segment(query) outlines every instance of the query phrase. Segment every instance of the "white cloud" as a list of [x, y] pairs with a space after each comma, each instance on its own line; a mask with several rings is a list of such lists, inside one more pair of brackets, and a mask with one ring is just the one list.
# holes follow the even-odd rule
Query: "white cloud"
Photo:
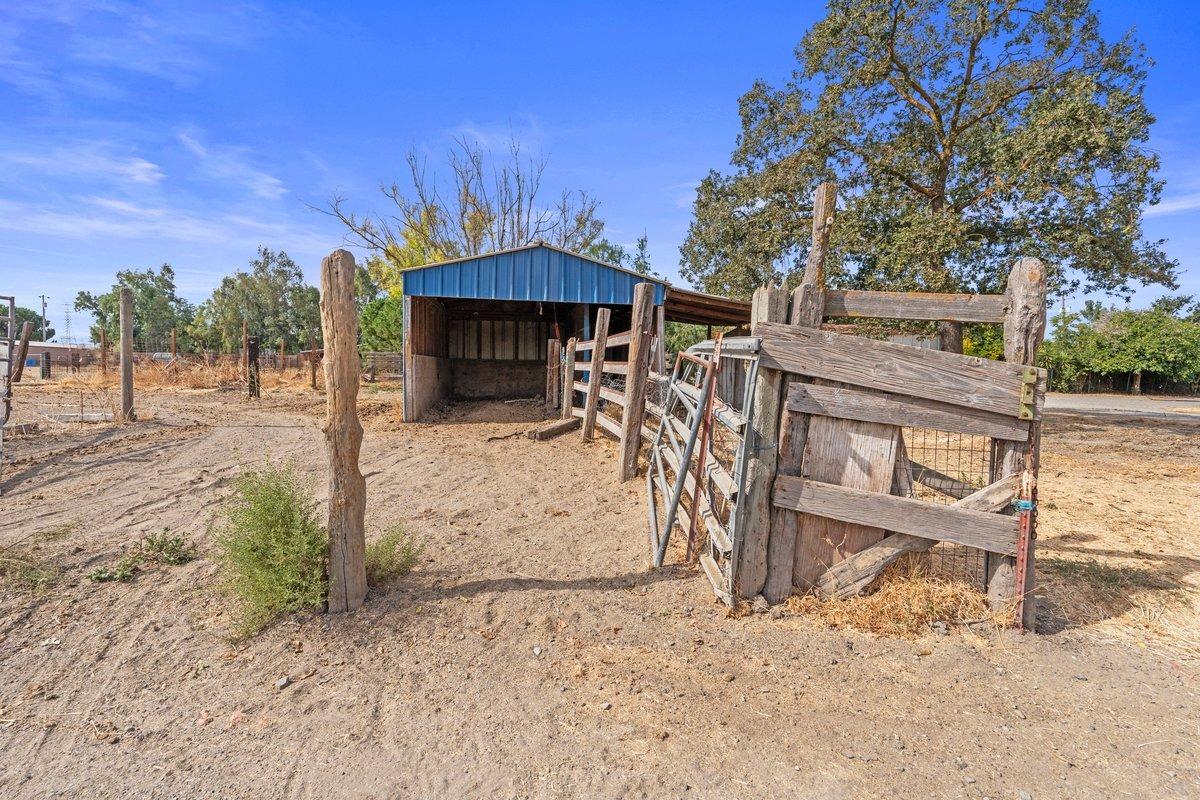
[[177, 137], [181, 144], [198, 159], [201, 174], [210, 178], [244, 187], [257, 197], [267, 199], [278, 199], [288, 192], [281, 180], [250, 165], [248, 149], [239, 147], [204, 145], [194, 132], [178, 132]]
[[69, 175], [101, 178], [126, 183], [150, 185], [159, 183], [165, 176], [159, 165], [140, 157], [130, 154], [115, 144], [104, 141], [71, 141], [40, 149], [12, 149], [0, 152], [0, 162], [17, 167], [26, 167], [42, 175]]
[[1200, 210], [1200, 191], [1196, 192], [1169, 197], [1148, 208], [1144, 214], [1148, 217], [1157, 217], [1185, 213]]

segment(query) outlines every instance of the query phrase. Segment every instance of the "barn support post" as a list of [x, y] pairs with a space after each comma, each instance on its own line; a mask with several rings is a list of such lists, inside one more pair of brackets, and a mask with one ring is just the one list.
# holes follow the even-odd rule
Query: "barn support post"
[[654, 370], [661, 375], [665, 373], [665, 305], [660, 305], [655, 308], [656, 345], [654, 356]]
[[586, 440], [593, 438], [601, 385], [603, 380], [603, 367], [610, 315], [609, 308], [598, 308], [596, 315], [595, 332], [588, 376], [587, 391], [582, 428], [582, 437]]
[[548, 339], [547, 344], [546, 389], [545, 400], [547, 407], [552, 408], [558, 406], [559, 398], [559, 384], [561, 373], [561, 342], [557, 339]]
[[[414, 378], [412, 336], [412, 306], [411, 297], [405, 293], [402, 302], [402, 339], [401, 343], [402, 353], [402, 417], [404, 422], [413, 422], [415, 412], [413, 398], [413, 382]], [[328, 340], [326, 338], [323, 351], [327, 356], [328, 350]], [[328, 394], [329, 388], [328, 382], [325, 388]]]
[[563, 365], [563, 388], [561, 400], [562, 404], [561, 419], [571, 419], [574, 399], [575, 365], [577, 339], [573, 336], [567, 342], [565, 359]]
[[636, 285], [633, 296], [629, 351], [625, 389], [625, 403], [622, 415], [618, 462], [619, 481], [624, 482], [636, 476], [638, 455], [642, 437], [641, 432], [644, 416], [648, 369], [651, 355], [653, 314], [653, 284], [644, 282]]
[[137, 420], [134, 408], [133, 379], [133, 291], [128, 287], [122, 287], [120, 291], [119, 306], [120, 354], [120, 417], [122, 422], [128, 423]]
[[354, 259], [348, 251], [336, 250], [322, 261], [320, 309], [325, 352], [326, 416], [324, 431], [329, 462], [329, 552], [328, 569], [329, 585], [328, 610], [332, 613], [353, 611], [363, 604], [367, 589], [365, 566], [365, 481], [359, 469], [359, 459], [363, 430], [356, 412], [361, 366], [357, 348], [358, 321], [354, 295]]
[[[819, 328], [823, 317], [825, 261], [835, 211], [836, 184], [827, 182], [819, 185], [815, 192], [812, 228], [812, 241], [801, 284], [793, 291], [789, 321], [791, 325]], [[791, 595], [793, 588], [793, 571], [799, 527], [798, 513], [777, 507], [772, 510], [770, 535], [767, 552], [767, 575], [762, 594], [769, 603], [779, 603]], [[777, 475], [800, 476], [809, 423], [809, 415], [791, 414], [784, 410], [780, 415]], [[786, 393], [787, 381], [780, 389]]]
[[[783, 373], [760, 366], [756, 380], [754, 401], [751, 411], [751, 423], [748, 430], [750, 454], [746, 480], [746, 491], [739, 501], [744, 504], [746, 517], [744, 534], [736, 544], [734, 572], [737, 584], [733, 588], [735, 594], [742, 597], [753, 597], [761, 592], [766, 581], [768, 544], [770, 537], [772, 504], [771, 497], [777, 460], [777, 441]], [[786, 320], [788, 308], [788, 292], [781, 288], [763, 286], [754, 292], [751, 313], [751, 331], [758, 322], [782, 322]]]
[[[1034, 543], [1036, 536], [1036, 479], [1039, 453], [1041, 418], [1031, 420], [1029, 439], [1024, 442], [994, 440], [991, 470], [992, 480], [1011, 474], [1028, 474], [1022, 499], [1032, 502], [1028, 536], [1023, 542], [1025, 551], [1016, 558], [988, 553], [986, 561], [988, 600], [993, 609], [1002, 610], [1018, 604], [1021, 610], [1020, 625], [1027, 630], [1034, 630], [1036, 618], [1036, 600], [1034, 594]], [[1021, 258], [1010, 272], [1006, 294], [1008, 301], [1004, 325], [1004, 356], [1008, 363], [1033, 366], [1045, 333], [1047, 292], [1045, 266], [1039, 259]], [[1017, 573], [1018, 559], [1024, 564], [1023, 581]], [[1033, 391], [1044, 391], [1044, 387], [1035, 387]], [[1023, 591], [1018, 595], [1019, 584], [1023, 584]], [[1036, 396], [1032, 407], [1038, 405]]]

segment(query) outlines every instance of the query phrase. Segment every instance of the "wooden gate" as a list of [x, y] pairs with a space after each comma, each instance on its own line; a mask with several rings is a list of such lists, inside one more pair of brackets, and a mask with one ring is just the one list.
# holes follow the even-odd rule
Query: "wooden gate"
[[[813, 244], [802, 284], [793, 292], [764, 287], [755, 294], [752, 335], [761, 339], [754, 425], [756, 460], [749, 465], [745, 535], [736, 544], [737, 595], [779, 602], [797, 590], [838, 597], [856, 593], [901, 555], [945, 544], [980, 555], [980, 580], [995, 608], [1014, 608], [1018, 623], [1033, 627], [1033, 550], [1038, 442], [1046, 373], [1032, 365], [1045, 328], [1045, 270], [1036, 259], [1021, 259], [1012, 270], [1005, 295], [960, 295], [825, 290], [822, 263], [833, 215], [833, 186], [822, 185], [815, 204]], [[1006, 361], [997, 361], [822, 330], [823, 319], [858, 317], [1003, 324]], [[969, 440], [977, 467], [971, 475], [920, 463], [910, 451], [925, 444], [929, 433], [947, 450]]]

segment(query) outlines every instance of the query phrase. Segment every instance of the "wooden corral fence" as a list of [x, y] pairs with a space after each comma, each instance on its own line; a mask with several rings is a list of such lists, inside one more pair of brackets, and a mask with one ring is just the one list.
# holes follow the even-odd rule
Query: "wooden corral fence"
[[[1021, 259], [1012, 270], [1005, 295], [962, 295], [825, 290], [823, 282], [824, 253], [833, 219], [834, 187], [827, 184], [818, 190], [814, 216], [814, 241], [802, 284], [790, 293], [774, 288], [760, 288], [754, 297], [752, 335], [761, 339], [752, 424], [758, 446], [748, 468], [743, 535], [735, 544], [736, 595], [779, 602], [797, 590], [836, 597], [856, 593], [904, 553], [926, 551], [943, 542], [983, 551], [988, 595], [995, 608], [1014, 607], [1019, 623], [1033, 628], [1033, 551], [1039, 432], [1046, 373], [1032, 365], [1045, 328], [1045, 270], [1035, 259]], [[995, 323], [1004, 325], [1005, 362], [996, 361], [819, 330], [826, 316]], [[945, 437], [982, 437], [987, 441], [988, 479], [977, 484], [915, 464], [908, 456], [904, 431], [934, 431]]]

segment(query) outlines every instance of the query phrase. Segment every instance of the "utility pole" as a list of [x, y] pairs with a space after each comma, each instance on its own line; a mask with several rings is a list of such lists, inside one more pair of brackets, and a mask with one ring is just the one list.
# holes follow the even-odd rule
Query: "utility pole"
[[41, 341], [45, 343], [46, 337], [46, 301], [48, 300], [48, 296], [44, 295], [40, 295], [41, 303]]

